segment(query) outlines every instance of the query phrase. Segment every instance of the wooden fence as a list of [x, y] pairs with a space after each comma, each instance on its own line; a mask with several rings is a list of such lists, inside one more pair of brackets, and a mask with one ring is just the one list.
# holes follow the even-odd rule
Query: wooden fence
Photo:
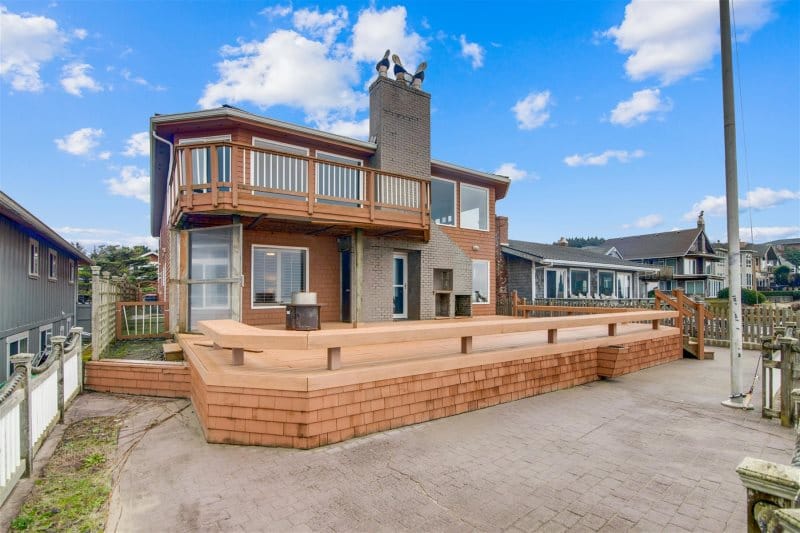
[[[742, 308], [742, 332], [744, 349], [761, 349], [762, 337], [773, 337], [777, 326], [784, 326], [788, 323], [800, 323], [800, 311], [793, 311], [789, 308], [780, 308], [772, 306], [754, 306]], [[706, 321], [706, 341], [710, 344], [727, 347], [729, 343], [728, 304], [707, 304]]]
[[4, 502], [22, 476], [30, 474], [33, 459], [47, 436], [55, 425], [62, 420], [64, 411], [82, 388], [82, 342], [81, 338], [82, 328], [71, 328], [69, 337], [59, 336], [52, 337], [52, 350], [47, 360], [37, 367], [30, 365], [34, 354], [20, 354], [10, 357], [15, 371], [0, 391], [0, 505]]
[[108, 272], [101, 273], [100, 266], [92, 266], [92, 360], [98, 360], [114, 340], [116, 335], [115, 323], [117, 303], [125, 297], [126, 289], [125, 285], [120, 278], [112, 278]]
[[116, 302], [116, 340], [151, 338], [164, 338], [172, 336], [168, 330], [168, 313], [167, 302]]

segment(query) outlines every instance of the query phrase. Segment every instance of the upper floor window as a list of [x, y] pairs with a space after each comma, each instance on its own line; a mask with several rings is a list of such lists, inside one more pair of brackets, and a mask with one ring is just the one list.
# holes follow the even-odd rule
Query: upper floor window
[[37, 240], [30, 238], [29, 241], [28, 266], [28, 272], [29, 276], [34, 277], [39, 277], [39, 244]]
[[69, 266], [68, 281], [70, 284], [74, 284], [75, 280], [75, 273], [76, 265], [74, 260], [70, 259], [69, 262]]
[[57, 252], [54, 250], [48, 250], [48, 280], [57, 280]]
[[456, 186], [455, 182], [438, 178], [431, 178], [431, 215], [435, 223], [441, 225], [456, 226]]
[[466, 229], [489, 230], [489, 192], [486, 188], [469, 185], [462, 183], [460, 187], [460, 226]]

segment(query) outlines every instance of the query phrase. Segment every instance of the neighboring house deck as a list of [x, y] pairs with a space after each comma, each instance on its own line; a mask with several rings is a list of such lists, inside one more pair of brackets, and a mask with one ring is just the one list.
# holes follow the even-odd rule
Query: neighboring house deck
[[317, 292], [322, 321], [364, 322], [494, 314], [496, 298], [495, 203], [508, 191], [509, 179], [430, 158], [430, 95], [399, 81], [379, 77], [370, 88], [370, 143], [267, 118], [226, 106], [210, 110], [151, 117], [152, 235], [160, 237], [159, 257], [162, 292], [169, 303], [172, 331], [191, 331], [203, 319], [229, 318], [256, 325], [283, 323], [293, 292]]
[[79, 263], [87, 264], [91, 262], [89, 258], [15, 201], [0, 191], [0, 286], [0, 381], [5, 381], [10, 372], [9, 357], [21, 353], [39, 353], [50, 348], [51, 335], [66, 335], [72, 326], [76, 326], [77, 282], [77, 270]]

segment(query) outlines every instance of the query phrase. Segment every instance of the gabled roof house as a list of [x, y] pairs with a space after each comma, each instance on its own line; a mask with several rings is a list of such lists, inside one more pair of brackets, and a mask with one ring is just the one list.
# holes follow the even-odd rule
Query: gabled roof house
[[255, 326], [282, 323], [295, 293], [315, 292], [322, 321], [361, 322], [495, 314], [495, 202], [507, 195], [509, 178], [430, 158], [430, 96], [417, 85], [380, 76], [370, 85], [369, 141], [358, 140], [272, 119], [229, 107], [151, 117], [151, 233], [160, 238], [159, 261], [162, 299], [168, 299], [173, 330], [195, 330], [199, 319], [232, 318]]

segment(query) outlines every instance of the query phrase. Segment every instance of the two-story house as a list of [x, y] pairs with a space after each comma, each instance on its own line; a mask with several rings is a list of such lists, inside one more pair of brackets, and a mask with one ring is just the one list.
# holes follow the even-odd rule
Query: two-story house
[[370, 134], [366, 142], [256, 115], [228, 106], [208, 110], [151, 117], [151, 233], [160, 238], [160, 292], [168, 299], [173, 330], [190, 331], [202, 319], [231, 318], [257, 326], [284, 322], [286, 307], [295, 292], [316, 292], [322, 321], [361, 322], [495, 314], [495, 202], [506, 195], [510, 179], [430, 158], [430, 95], [404, 81], [380, 76], [370, 86]]
[[0, 382], [6, 381], [11, 371], [9, 357], [21, 353], [38, 353], [49, 348], [51, 335], [66, 335], [75, 323], [77, 296], [77, 269], [79, 264], [91, 262], [89, 258], [7, 195], [0, 190]]
[[[757, 289], [758, 274], [759, 268], [759, 254], [757, 249], [753, 245], [742, 242], [740, 244], [740, 256], [741, 288], [751, 290]], [[715, 266], [715, 273], [723, 278], [721, 288], [726, 288], [730, 286], [728, 267], [728, 248], [727, 243], [716, 242], [714, 246], [715, 253], [719, 259]]]
[[659, 288], [664, 291], [670, 291], [674, 289], [682, 289], [688, 296], [707, 297], [715, 297], [722, 287], [723, 277], [714, 268], [720, 260], [706, 235], [702, 213], [698, 218], [697, 228], [609, 239], [601, 245], [607, 250], [614, 249], [620, 257], [630, 261], [658, 267], [660, 271], [648, 278], [658, 282]]

